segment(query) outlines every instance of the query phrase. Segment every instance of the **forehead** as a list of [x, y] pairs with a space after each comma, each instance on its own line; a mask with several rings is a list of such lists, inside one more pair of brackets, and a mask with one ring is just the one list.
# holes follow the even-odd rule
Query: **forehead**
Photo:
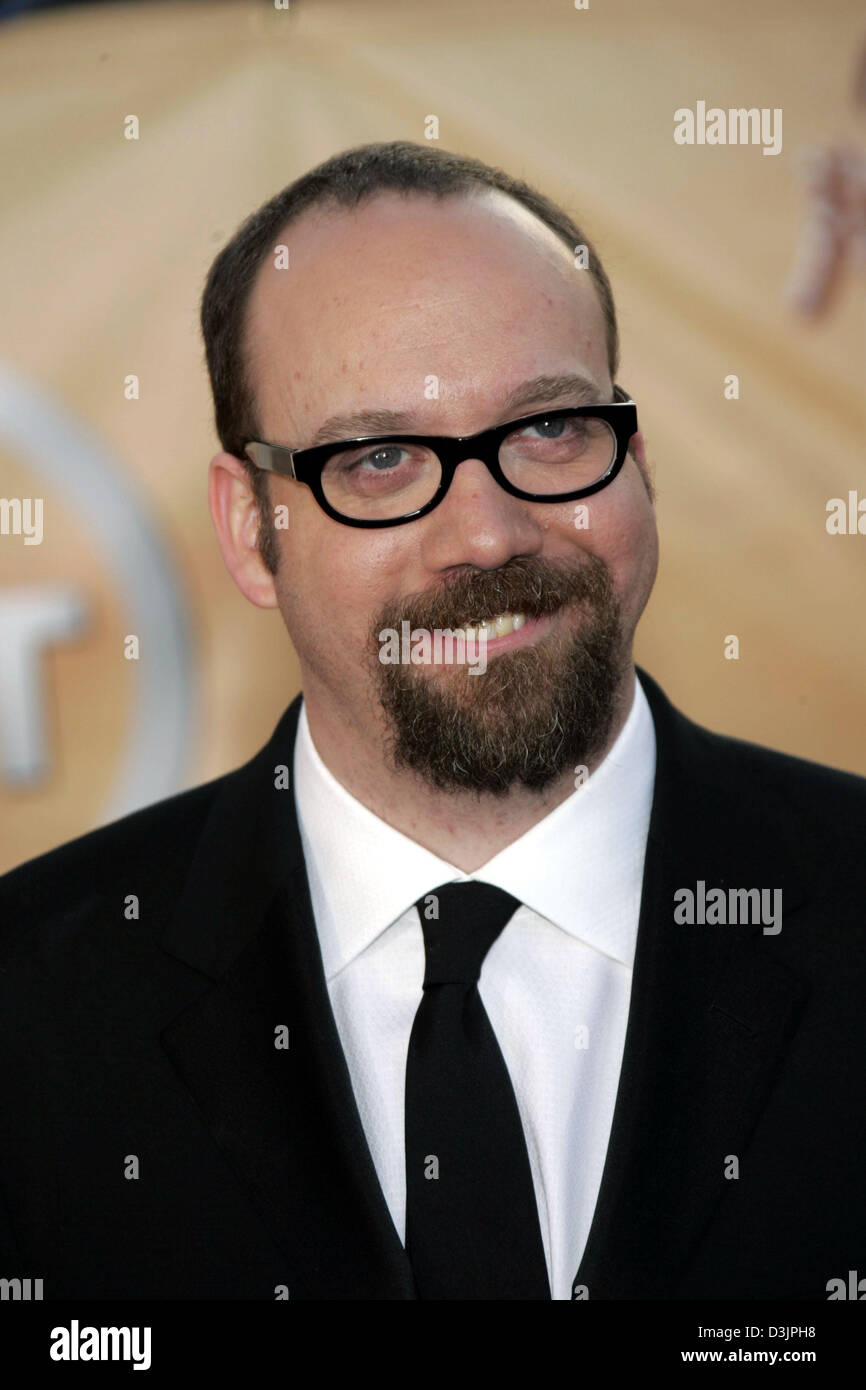
[[[256, 394], [263, 437], [302, 445], [327, 415], [367, 407], [410, 409], [417, 400], [420, 420], [441, 422], [443, 401], [484, 411], [522, 380], [545, 373], [579, 371], [609, 391], [604, 318], [594, 282], [586, 271], [575, 266], [572, 249], [522, 205], [493, 189], [444, 199], [386, 192], [351, 210], [328, 205], [310, 210], [286, 228], [274, 242], [288, 247], [288, 268], [280, 268], [271, 254], [257, 276], [247, 311], [245, 357]], [[460, 417], [468, 430], [482, 416]]]

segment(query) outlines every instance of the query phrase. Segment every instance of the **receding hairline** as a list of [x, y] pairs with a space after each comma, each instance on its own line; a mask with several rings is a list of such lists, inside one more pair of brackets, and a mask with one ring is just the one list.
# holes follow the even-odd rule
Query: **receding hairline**
[[[463, 200], [478, 202], [507, 202], [515, 223], [524, 223], [528, 234], [531, 226], [539, 228], [568, 254], [570, 249], [564, 237], [535, 212], [506, 190], [468, 178], [465, 186], [440, 191], [421, 188], [377, 188], [348, 204], [332, 190], [327, 190], [314, 202], [289, 215], [282, 223], [274, 236], [270, 247], [264, 250], [255, 271], [242, 307], [238, 355], [253, 417], [261, 429], [257, 384], [251, 379], [250, 364], [254, 360], [249, 340], [255, 317], [252, 311], [252, 305], [264, 271], [274, 247], [284, 242], [287, 231], [306, 220], [313, 221], [338, 215], [347, 218], [380, 201], [423, 201], [438, 204]], [[605, 358], [609, 357], [605, 308], [599, 288], [594, 277], [590, 276], [596, 304], [600, 313], [605, 339]]]

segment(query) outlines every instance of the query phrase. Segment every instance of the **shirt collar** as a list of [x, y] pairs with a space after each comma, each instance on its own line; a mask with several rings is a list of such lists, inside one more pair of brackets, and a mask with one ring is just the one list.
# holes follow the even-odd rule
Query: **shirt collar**
[[656, 760], [655, 732], [647, 699], [635, 674], [634, 700], [623, 728], [608, 755], [588, 779], [546, 816], [469, 876], [385, 822], [354, 797], [328, 770], [315, 748], [302, 702], [294, 751], [294, 796], [326, 979], [331, 979], [424, 895], [446, 881], [476, 879], [498, 886], [564, 931], [630, 967], [633, 963]]

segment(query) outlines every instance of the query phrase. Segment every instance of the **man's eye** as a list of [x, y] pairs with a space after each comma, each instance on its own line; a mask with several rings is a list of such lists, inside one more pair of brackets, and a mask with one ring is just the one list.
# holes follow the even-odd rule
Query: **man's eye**
[[372, 449], [363, 449], [349, 450], [338, 453], [328, 460], [326, 471], [330, 472], [334, 471], [343, 474], [362, 471], [383, 473], [394, 469], [402, 463], [407, 451], [403, 445], [397, 443], [386, 445], [379, 445]]
[[550, 439], [558, 439], [579, 437], [584, 427], [584, 422], [579, 418], [567, 418], [552, 416], [544, 420], [526, 427], [522, 434], [534, 430], [539, 431], [541, 438]]
[[573, 444], [577, 446], [584, 446], [587, 436], [587, 428], [592, 422], [580, 417], [565, 417], [552, 414], [550, 416], [526, 426], [507, 437], [506, 444], [508, 448], [518, 448], [522, 445], [538, 444], [542, 442]]
[[377, 470], [385, 470], [397, 466], [401, 460], [399, 456], [406, 452], [401, 445], [396, 444], [392, 445], [381, 446], [361, 456], [355, 466], [368, 465]]

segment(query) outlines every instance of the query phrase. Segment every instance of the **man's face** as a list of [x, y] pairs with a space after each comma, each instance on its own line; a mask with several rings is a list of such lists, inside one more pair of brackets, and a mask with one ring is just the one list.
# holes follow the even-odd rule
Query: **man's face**
[[[516, 782], [539, 790], [567, 768], [586, 762], [604, 745], [616, 698], [623, 693], [634, 628], [651, 590], [657, 566], [657, 537], [642, 442], [640, 435], [615, 482], [583, 501], [588, 525], [577, 527], [575, 503], [539, 504], [509, 496], [476, 458], [460, 464], [446, 498], [427, 517], [392, 528], [368, 530], [341, 525], [322, 512], [307, 486], [274, 475], [270, 504], [289, 506], [289, 526], [274, 533], [280, 555], [274, 594], [300, 662], [306, 702], [362, 737], [385, 733], [396, 766], [411, 767], [433, 787], [506, 793]], [[328, 417], [374, 408], [406, 412], [406, 432], [464, 436], [543, 409], [581, 404], [586, 398], [544, 392], [506, 409], [506, 397], [530, 379], [578, 374], [595, 384], [594, 401], [611, 400], [603, 317], [593, 281], [554, 234], [516, 202], [495, 191], [442, 200], [384, 194], [354, 210], [313, 209], [285, 230], [291, 268], [278, 270], [269, 261], [257, 279], [249, 307], [246, 356], [256, 388], [262, 439], [299, 448], [309, 446]], [[530, 619], [510, 636], [487, 640], [486, 671], [472, 675], [465, 664], [389, 665], [379, 660], [382, 628], [452, 628], [512, 611]], [[349, 426], [328, 437], [335, 440], [387, 431]]]

